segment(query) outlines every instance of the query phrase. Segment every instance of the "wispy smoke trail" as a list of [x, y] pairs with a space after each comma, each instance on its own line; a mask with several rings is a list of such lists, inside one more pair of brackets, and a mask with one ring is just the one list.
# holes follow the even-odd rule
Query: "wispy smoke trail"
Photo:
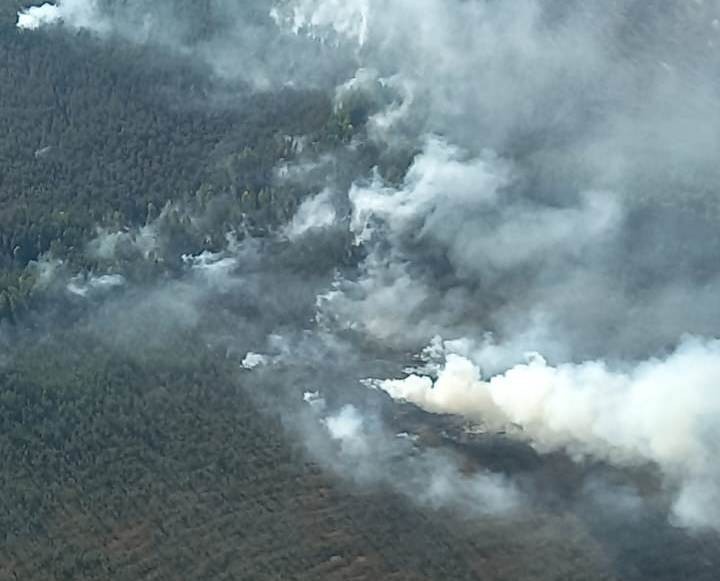
[[59, 25], [71, 31], [86, 31], [99, 38], [151, 47], [159, 47], [203, 64], [215, 75], [233, 81], [240, 81], [256, 89], [267, 90], [290, 86], [327, 86], [330, 79], [337, 79], [339, 71], [352, 61], [352, 50], [336, 45], [326, 46], [312, 38], [281, 28], [271, 14], [271, 6], [262, 0], [213, 0], [201, 3], [178, 3], [165, 0], [146, 1], [142, 0], [58, 0], [20, 10], [16, 26], [26, 32]]
[[311, 453], [322, 463], [331, 465], [337, 471], [361, 484], [372, 485], [389, 485], [418, 502], [435, 508], [448, 507], [459, 509], [467, 516], [509, 514], [521, 507], [523, 503], [522, 494], [503, 476], [489, 472], [464, 473], [459, 463], [449, 455], [438, 450], [425, 449], [415, 444], [414, 439], [407, 434], [391, 434], [378, 417], [361, 412], [356, 406], [346, 405], [332, 412], [326, 411], [326, 404], [319, 394], [307, 392], [304, 397], [319, 422], [314, 428], [305, 427], [306, 433], [312, 434], [309, 439]]

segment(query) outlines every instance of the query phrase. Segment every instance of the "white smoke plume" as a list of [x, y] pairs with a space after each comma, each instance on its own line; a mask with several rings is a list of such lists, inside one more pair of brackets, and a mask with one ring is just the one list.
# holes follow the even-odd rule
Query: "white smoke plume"
[[21, 29], [32, 30], [51, 25], [62, 24], [72, 28], [81, 29], [87, 29], [100, 34], [106, 34], [111, 30], [112, 24], [110, 20], [103, 16], [96, 0], [59, 0], [55, 3], [46, 3], [39, 6], [32, 6], [18, 13], [17, 27]]
[[652, 462], [661, 467], [668, 486], [675, 494], [674, 513], [679, 523], [686, 526], [720, 527], [720, 511], [714, 510], [720, 498], [720, 473], [714, 460], [717, 455], [718, 418], [720, 413], [720, 340], [704, 341], [688, 338], [667, 358], [648, 360], [626, 370], [612, 370], [602, 361], [550, 365], [538, 354], [529, 355], [527, 362], [516, 365], [498, 375], [483, 377], [482, 363], [453, 352], [452, 345], [445, 345], [444, 361], [435, 376], [412, 374], [404, 379], [376, 381], [372, 383], [396, 399], [412, 402], [430, 412], [456, 414], [484, 422], [496, 428], [513, 424], [522, 428], [522, 433], [542, 452], [563, 450], [578, 458], [588, 455], [622, 465]]
[[146, 225], [139, 228], [115, 231], [104, 228], [98, 229], [95, 237], [88, 244], [87, 252], [89, 256], [101, 260], [112, 260], [118, 257], [138, 254], [147, 260], [159, 250], [159, 236], [155, 229], [152, 225]]
[[241, 364], [243, 368], [250, 370], [263, 365], [267, 364], [267, 357], [261, 354], [256, 353], [252, 352], [248, 352], [242, 361]]
[[290, 27], [295, 33], [306, 32], [321, 35], [330, 31], [342, 37], [354, 40], [361, 46], [367, 42], [368, 36], [369, 0], [359, 0], [352, 2], [345, 2], [341, 0], [328, 0], [324, 2], [317, 2], [313, 0], [301, 0], [287, 8], [282, 6], [272, 8], [271, 15], [278, 23]]
[[61, 12], [57, 5], [47, 3], [40, 6], [32, 7], [20, 12], [18, 15], [17, 27], [21, 29], [25, 29], [34, 30], [46, 25], [61, 21]]
[[74, 295], [81, 297], [86, 297], [93, 293], [100, 293], [109, 291], [123, 286], [127, 283], [125, 279], [122, 275], [116, 274], [96, 276], [92, 275], [85, 276], [79, 275], [72, 278], [67, 285], [67, 291]]
[[300, 206], [291, 221], [284, 230], [284, 234], [291, 240], [298, 238], [305, 234], [314, 230], [321, 230], [337, 224], [337, 213], [332, 201], [332, 194], [329, 190], [325, 190], [314, 196], [305, 199]]
[[[438, 138], [430, 137], [411, 165], [400, 187], [385, 185], [377, 175], [369, 184], [355, 184], [350, 190], [351, 218], [350, 227], [357, 243], [371, 250], [358, 280], [342, 282], [320, 300], [322, 314], [348, 327], [365, 330], [382, 339], [416, 346], [438, 334], [461, 336], [469, 332], [507, 331], [505, 339], [549, 335], [539, 326], [562, 323], [569, 309], [560, 299], [569, 295], [568, 286], [594, 283], [594, 258], [622, 227], [623, 209], [616, 196], [606, 192], [582, 192], [571, 206], [553, 207], [516, 198], [510, 189], [515, 173], [512, 163], [489, 153], [477, 159]], [[447, 282], [440, 281], [437, 269], [445, 270]]]

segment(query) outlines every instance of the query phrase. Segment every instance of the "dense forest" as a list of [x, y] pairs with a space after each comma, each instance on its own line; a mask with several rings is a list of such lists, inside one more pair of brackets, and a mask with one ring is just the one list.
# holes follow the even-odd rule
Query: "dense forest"
[[350, 137], [349, 112], [333, 110], [329, 95], [316, 91], [285, 90], [266, 95], [233, 86], [231, 96], [190, 63], [151, 48], [104, 44], [88, 35], [69, 36], [56, 29], [40, 34], [22, 34], [15, 29], [16, 11], [9, 7], [2, 14], [2, 82], [4, 87], [1, 110], [4, 133], [1, 146], [0, 202], [3, 209], [0, 219], [0, 318], [12, 319], [25, 309], [36, 285], [31, 264], [44, 255], [70, 260], [76, 268], [96, 269], [83, 250], [98, 228], [120, 229], [150, 223], [169, 207], [167, 227], [183, 231], [181, 212], [212, 212], [216, 222], [206, 227], [202, 240], [183, 240], [187, 251], [216, 247], [206, 238], [255, 223], [265, 228], [292, 217], [302, 192], [293, 187], [278, 188], [271, 175], [280, 162], [290, 162], [297, 151], [300, 136], [316, 153]]
[[[513, 442], [505, 433], [458, 436], [458, 418], [432, 415], [362, 386], [368, 374], [400, 374], [415, 356], [399, 347], [391, 354], [350, 325], [328, 339], [318, 328], [317, 303], [339, 288], [339, 273], [359, 270], [366, 251], [345, 228], [292, 239], [305, 201], [333, 185], [347, 191], [353, 183], [400, 184], [418, 151], [414, 143], [384, 148], [368, 136], [370, 116], [379, 105], [360, 92], [339, 99], [335, 83], [256, 88], [244, 79], [218, 76], [200, 61], [163, 44], [135, 43], [59, 26], [23, 31], [16, 27], [18, 9], [43, 3], [14, 0], [0, 4], [0, 580], [181, 579], [328, 580], [569, 580], [716, 579], [720, 564], [717, 535], [689, 534], [668, 522], [664, 485], [652, 466], [624, 472], [597, 461], [572, 462], [559, 451], [544, 458], [527, 442]], [[294, 409], [316, 388], [332, 403], [363, 402], [384, 419], [393, 440], [418, 433], [412, 455], [440, 449], [463, 477], [488, 470], [518, 478], [518, 487], [538, 497], [534, 510], [475, 518], [460, 506], [416, 502], [402, 487], [381, 478], [367, 484], [363, 474], [347, 477], [333, 465], [342, 445], [315, 452]], [[652, 492], [653, 504], [647, 514], [609, 512], [587, 500], [587, 480], [599, 475]], [[189, 14], [185, 42], [200, 42], [220, 26], [208, 2], [178, 2], [176, 8]], [[464, 276], [451, 273], [449, 252], [426, 251], [439, 265], [438, 284], [449, 288]], [[253, 366], [251, 352], [259, 344], [279, 360], [273, 375]], [[391, 458], [384, 468], [401, 474], [411, 460]], [[408, 238], [414, 243], [427, 224], [417, 219]]]

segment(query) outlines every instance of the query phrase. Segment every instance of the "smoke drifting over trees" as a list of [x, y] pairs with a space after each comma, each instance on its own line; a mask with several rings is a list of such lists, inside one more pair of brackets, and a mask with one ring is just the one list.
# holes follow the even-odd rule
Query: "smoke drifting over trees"
[[[58, 35], [118, 51], [140, 51], [165, 66], [189, 66], [198, 81], [166, 89], [166, 106], [181, 114], [208, 110], [233, 122], [219, 127], [187, 192], [154, 201], [141, 218], [101, 219], [69, 245], [38, 244], [33, 256], [8, 258], [31, 299], [24, 315], [6, 299], [6, 337], [25, 337], [69, 322], [85, 336], [132, 360], [178, 340], [217, 360], [262, 417], [271, 417], [313, 463], [338, 476], [352, 490], [394, 495], [457, 526], [529, 532], [536, 518], [552, 546], [570, 542], [560, 521], [567, 517], [583, 529], [578, 578], [711, 578], [720, 558], [720, 450], [720, 354], [718, 149], [720, 145], [720, 4], [621, 0], [599, 6], [551, 0], [285, 0], [272, 3], [211, 0], [206, 2], [59, 0], [20, 9], [13, 34], [23, 40]], [[659, 575], [644, 560], [661, 550], [671, 564]], [[551, 553], [548, 578], [558, 578], [561, 559]], [[513, 578], [532, 578], [530, 565]]]

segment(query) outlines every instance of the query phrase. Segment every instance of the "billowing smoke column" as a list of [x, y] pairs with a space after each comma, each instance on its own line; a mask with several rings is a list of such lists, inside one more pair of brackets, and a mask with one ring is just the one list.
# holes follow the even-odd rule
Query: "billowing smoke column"
[[404, 87], [393, 104], [380, 108], [368, 121], [368, 139], [385, 140], [391, 149], [409, 138], [418, 150], [401, 183], [391, 183], [379, 174], [355, 183], [349, 191], [351, 231], [368, 254], [357, 278], [342, 280], [318, 301], [326, 320], [366, 333], [387, 344], [411, 349], [442, 335], [428, 351], [430, 366], [403, 379], [372, 382], [394, 398], [409, 401], [431, 412], [456, 414], [497, 427], [513, 424], [541, 451], [564, 450], [577, 458], [592, 456], [619, 465], [656, 463], [674, 500], [675, 522], [692, 527], [719, 527], [720, 473], [717, 469], [720, 416], [720, 349], [715, 339], [720, 322], [717, 257], [720, 247], [715, 230], [717, 173], [711, 154], [718, 147], [718, 7], [712, 3], [649, 5], [625, 2], [603, 11], [570, 2], [425, 2], [356, 2], [355, 11], [333, 10], [328, 2], [297, 2], [286, 16], [296, 29], [317, 29], [355, 41], [366, 66], [354, 83], [357, 91], [373, 91], [366, 67], [378, 70], [378, 86]]
[[[363, 258], [353, 274], [346, 270], [317, 295], [317, 328], [323, 336], [347, 330], [391, 354], [425, 351], [428, 365], [402, 379], [374, 380], [371, 384], [397, 399], [411, 401], [428, 411], [461, 415], [492, 426], [518, 425], [517, 437], [528, 439], [541, 451], [565, 450], [576, 458], [589, 456], [622, 466], [651, 463], [661, 468], [677, 524], [720, 528], [720, 484], [718, 438], [720, 419], [720, 346], [715, 339], [720, 328], [720, 245], [717, 152], [720, 148], [720, 7], [714, 2], [623, 0], [595, 5], [573, 0], [348, 0], [286, 0], [265, 9], [276, 33], [318, 46], [312, 78], [334, 90], [338, 111], [363, 103], [362, 120], [344, 154], [371, 145], [381, 160], [408, 159], [396, 175], [380, 163], [374, 172], [326, 182], [335, 185], [313, 192], [281, 234], [294, 242], [331, 225], [351, 235]], [[241, 45], [249, 54], [272, 55], [249, 67], [258, 87], [268, 87], [284, 78], [283, 61], [299, 63], [295, 44], [268, 44], [268, 34], [246, 34], [239, 2], [217, 1], [223, 15], [236, 15], [231, 33], [200, 46], [213, 71], [227, 71]], [[104, 33], [108, 13], [89, 0], [66, 0], [21, 12], [17, 26], [30, 29], [53, 23]], [[354, 407], [323, 415], [325, 434], [339, 442], [344, 455], [368, 465], [382, 446], [370, 446], [365, 422]], [[244, 361], [253, 373], [268, 373], [267, 360], [260, 353]], [[144, 22], [149, 9], [133, 3], [131, 22]], [[298, 64], [287, 83], [302, 83], [307, 71]]]
[[720, 474], [716, 462], [720, 409], [720, 342], [687, 339], [668, 358], [647, 360], [624, 372], [611, 370], [601, 361], [551, 366], [538, 355], [530, 355], [528, 361], [493, 377], [483, 378], [478, 363], [448, 347], [434, 381], [426, 375], [411, 375], [403, 379], [378, 381], [375, 385], [395, 398], [410, 401], [431, 412], [452, 413], [481, 421], [498, 428], [514, 424], [522, 427], [522, 435], [531, 440], [540, 451], [565, 450], [575, 457], [592, 456], [620, 465], [654, 462], [662, 468], [668, 486], [677, 493], [673, 509], [678, 522], [689, 526], [711, 527], [719, 524]]

